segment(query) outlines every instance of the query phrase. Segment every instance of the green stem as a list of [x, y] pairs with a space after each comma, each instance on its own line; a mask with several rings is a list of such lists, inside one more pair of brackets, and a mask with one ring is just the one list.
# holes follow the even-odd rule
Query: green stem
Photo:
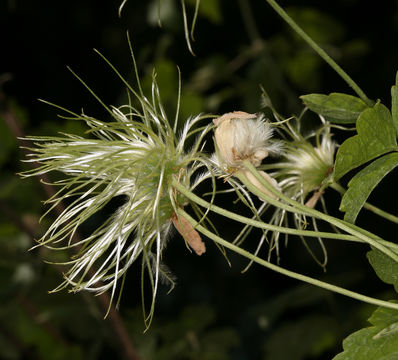
[[[243, 164], [256, 178], [261, 184], [280, 199], [296, 208], [300, 212], [307, 213], [305, 214], [325, 221], [358, 238], [381, 251], [398, 263], [398, 255], [385, 246], [386, 241], [375, 235], [354, 225], [323, 213], [300, 203], [284, 195], [276, 189], [264, 179], [253, 165], [248, 160], [244, 160]], [[271, 201], [272, 199], [269, 195], [264, 193], [251, 183], [242, 172], [237, 172], [237, 176], [248, 188], [253, 193], [266, 201]], [[280, 204], [284, 205], [281, 201]]]
[[[373, 212], [373, 213], [390, 221], [398, 224], [398, 217], [391, 214], [373, 205], [366, 202], [365, 202], [363, 206], [366, 209]], [[336, 191], [340, 193], [341, 196], [343, 196], [347, 190], [343, 188], [340, 184], [334, 182], [330, 185], [329, 186]]]
[[276, 11], [303, 40], [307, 42], [307, 44], [325, 60], [343, 79], [358, 95], [368, 106], [373, 106], [373, 103], [366, 95], [361, 89], [347, 73], [308, 35], [274, 0], [266, 0], [271, 7]]
[[[193, 193], [182, 185], [174, 178], [172, 181], [172, 186], [183, 195], [190, 200], [203, 207], [231, 219], [254, 227], [292, 235], [314, 237], [318, 237], [356, 242], [365, 243], [369, 242], [364, 241], [356, 236], [345, 234], [333, 233], [314, 231], [294, 229], [270, 224], [259, 221], [236, 214], [204, 200]], [[398, 245], [382, 240], [380, 241], [386, 245], [386, 246], [398, 249]]]
[[199, 231], [204, 235], [211, 239], [218, 244], [235, 252], [261, 265], [279, 273], [298, 280], [332, 291], [358, 300], [375, 305], [398, 310], [398, 304], [388, 302], [363, 295], [337, 286], [300, 274], [280, 267], [260, 258], [241, 248], [233, 244], [228, 242], [200, 225], [189, 215], [182, 209], [178, 209], [177, 212], [186, 219]]

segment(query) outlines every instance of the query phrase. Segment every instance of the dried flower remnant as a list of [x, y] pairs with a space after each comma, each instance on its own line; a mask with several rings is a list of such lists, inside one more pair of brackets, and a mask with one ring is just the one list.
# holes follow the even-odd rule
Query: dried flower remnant
[[269, 141], [273, 134], [273, 131], [270, 124], [263, 119], [263, 117], [255, 114], [250, 114], [240, 111], [227, 113], [218, 118], [213, 120], [216, 126], [215, 135], [216, 142], [221, 156], [226, 165], [232, 168], [237, 168], [241, 166], [242, 161], [247, 159], [256, 167], [260, 165], [263, 159], [267, 157], [270, 153], [280, 153], [280, 147], [278, 143]]
[[[242, 164], [244, 160], [248, 160], [257, 168], [265, 158], [271, 154], [275, 155], [281, 153], [281, 143], [276, 141], [272, 141], [273, 130], [271, 124], [265, 121], [263, 117], [256, 114], [251, 114], [240, 111], [227, 113], [212, 121], [216, 124], [215, 137], [218, 153], [218, 161], [219, 165], [228, 174], [234, 175], [238, 172], [242, 173], [247, 177], [249, 181], [263, 192], [276, 199], [276, 196], [262, 185]], [[261, 176], [275, 188], [279, 190], [278, 182], [263, 171], [260, 171]]]

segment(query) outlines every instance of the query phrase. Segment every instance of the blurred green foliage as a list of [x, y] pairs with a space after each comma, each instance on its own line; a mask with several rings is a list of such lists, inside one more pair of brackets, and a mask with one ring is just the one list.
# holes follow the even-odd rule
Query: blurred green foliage
[[[5, 117], [9, 109], [25, 133], [47, 135], [63, 132], [83, 135], [85, 130], [80, 123], [58, 118], [55, 111], [38, 102], [36, 98], [44, 98], [73, 110], [98, 114], [101, 108], [64, 67], [70, 64], [107, 104], [119, 105], [126, 100], [124, 88], [103, 62], [93, 55], [90, 49], [96, 47], [108, 57], [120, 71], [134, 82], [125, 32], [130, 30], [144, 88], [148, 89], [154, 66], [166, 109], [173, 115], [176, 107], [178, 86], [178, 66], [182, 76], [181, 120], [200, 112], [219, 114], [234, 110], [259, 111], [262, 84], [278, 111], [287, 116], [302, 109], [299, 96], [309, 92], [351, 92], [304, 43], [291, 32], [264, 2], [202, 0], [192, 44], [197, 57], [190, 55], [185, 44], [180, 1], [163, 0], [160, 15], [162, 27], [158, 28], [158, 0], [144, 2], [128, 1], [119, 20], [117, 16], [118, 1], [100, 5], [93, 1], [60, 3], [47, 0], [39, 4], [9, 0], [0, 3], [0, 32], [5, 35], [0, 63], [0, 74], [11, 74], [12, 80], [0, 81], [0, 281], [0, 359], [98, 359], [123, 358], [123, 351], [109, 321], [103, 320], [104, 310], [91, 294], [47, 293], [61, 281], [62, 269], [42, 262], [54, 260], [49, 252], [41, 248], [28, 251], [53, 217], [49, 216], [39, 223], [39, 219], [45, 210], [40, 202], [48, 197], [37, 179], [21, 180], [15, 175], [30, 165], [19, 161], [25, 157], [15, 136], [21, 136]], [[126, 282], [126, 291], [119, 311], [133, 343], [142, 359], [233, 359], [330, 359], [341, 350], [341, 340], [364, 324], [373, 308], [307, 286], [303, 286], [261, 269], [254, 268], [244, 275], [239, 272], [246, 264], [233, 256], [231, 270], [217, 251], [212, 248], [204, 258], [193, 259], [177, 236], [170, 243], [165, 260], [179, 280], [174, 293], [160, 295], [153, 326], [144, 335], [139, 292], [139, 276], [133, 266]], [[355, 78], [359, 80], [370, 97], [382, 99], [387, 105], [390, 100], [389, 87], [396, 70], [398, 51], [393, 45], [397, 37], [397, 4], [393, 2], [381, 6], [367, 5], [357, 0], [324, 3], [287, 1], [282, 4], [293, 18]], [[377, 296], [384, 291], [363, 255], [358, 257], [358, 246], [328, 243], [329, 259], [328, 271], [336, 276], [332, 280]], [[325, 276], [292, 240], [282, 254], [283, 264], [320, 278]], [[387, 237], [392, 231], [385, 223], [359, 215], [359, 221], [373, 229], [381, 229]], [[374, 203], [385, 205], [394, 183], [385, 182], [383, 193], [375, 192]], [[239, 230], [215, 219], [228, 236]], [[192, 20], [195, 0], [186, 1], [189, 20]], [[329, 198], [331, 211], [337, 212], [337, 201]], [[377, 17], [384, 20], [376, 26], [369, 26]], [[61, 253], [56, 256], [65, 260], [69, 254]], [[229, 206], [234, 199], [226, 198], [225, 203]], [[336, 130], [337, 140], [343, 136]]]

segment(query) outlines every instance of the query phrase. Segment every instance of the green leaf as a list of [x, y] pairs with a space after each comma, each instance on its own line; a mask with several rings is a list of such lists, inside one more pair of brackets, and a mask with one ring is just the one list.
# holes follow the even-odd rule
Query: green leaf
[[369, 261], [379, 278], [384, 282], [393, 285], [396, 292], [398, 292], [398, 263], [393, 260], [378, 250], [373, 249], [367, 253], [367, 257]]
[[334, 180], [336, 181], [348, 172], [353, 169], [379, 156], [391, 151], [396, 150], [397, 142], [396, 144], [395, 130], [389, 110], [381, 103], [377, 103], [373, 108], [369, 108], [362, 112], [357, 121], [357, 130], [358, 134], [346, 140], [340, 147], [337, 153], [334, 172]]
[[360, 114], [368, 107], [362, 100], [354, 96], [341, 93], [332, 93], [328, 95], [318, 94], [309, 94], [300, 97], [306, 106], [311, 110], [323, 116], [328, 120], [335, 123], [355, 123]]
[[354, 223], [360, 210], [370, 194], [380, 181], [391, 171], [398, 165], [398, 153], [390, 153], [376, 160], [355, 175], [348, 184], [349, 188], [344, 195], [340, 206], [340, 210], [346, 212], [343, 220]]
[[[371, 316], [368, 320], [372, 325], [377, 326], [383, 327], [385, 329], [390, 326], [397, 323], [398, 319], [398, 315], [397, 310], [389, 309], [381, 307], [379, 307]], [[396, 301], [391, 301], [392, 303], [396, 303]]]
[[396, 131], [396, 135], [398, 136], [398, 73], [397, 71], [396, 78], [396, 82], [394, 86], [393, 85], [391, 89], [392, 103], [392, 109], [391, 107], [393, 123]]
[[379, 308], [372, 314], [369, 321], [373, 326], [362, 329], [348, 336], [343, 342], [343, 347], [344, 351], [332, 359], [335, 360], [398, 360], [398, 310]]

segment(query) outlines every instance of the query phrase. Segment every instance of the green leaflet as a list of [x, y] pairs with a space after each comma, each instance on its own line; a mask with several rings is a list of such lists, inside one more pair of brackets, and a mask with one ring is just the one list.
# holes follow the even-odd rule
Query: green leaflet
[[351, 170], [377, 157], [386, 153], [397, 149], [395, 130], [390, 112], [384, 105], [378, 103], [372, 108], [368, 108], [362, 112], [357, 121], [357, 130], [358, 134], [346, 140], [340, 147], [337, 153], [334, 172], [334, 180], [337, 181], [344, 175]]
[[370, 194], [380, 181], [392, 170], [398, 165], [398, 153], [394, 152], [386, 155], [376, 160], [355, 175], [348, 184], [349, 187], [347, 191], [344, 195], [340, 206], [340, 210], [346, 212], [343, 220], [354, 223], [359, 212]]
[[341, 93], [332, 93], [328, 95], [318, 94], [309, 94], [300, 97], [306, 106], [311, 110], [323, 116], [331, 122], [344, 124], [355, 123], [360, 114], [369, 107], [362, 100], [354, 96]]
[[344, 351], [332, 359], [335, 360], [398, 360], [398, 311], [384, 308], [378, 308], [369, 319], [369, 321], [373, 326], [362, 329], [348, 336], [343, 342], [343, 347]]
[[391, 89], [392, 103], [392, 107], [391, 107], [393, 123], [396, 131], [397, 137], [398, 135], [398, 73], [397, 71], [396, 78], [396, 82], [394, 86], [393, 85]]
[[379, 278], [384, 282], [393, 285], [396, 292], [398, 292], [398, 264], [393, 260], [378, 250], [373, 249], [367, 253], [367, 257], [369, 261]]

